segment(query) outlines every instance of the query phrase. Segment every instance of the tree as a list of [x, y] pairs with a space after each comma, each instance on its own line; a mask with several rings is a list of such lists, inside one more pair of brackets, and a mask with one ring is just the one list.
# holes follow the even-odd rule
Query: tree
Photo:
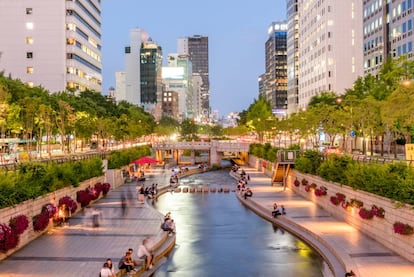
[[185, 119], [181, 124], [180, 133], [183, 138], [187, 141], [190, 141], [197, 138], [197, 126], [192, 119]]
[[271, 131], [270, 121], [268, 120], [273, 120], [273, 117], [270, 103], [264, 97], [260, 96], [257, 100], [255, 99], [253, 104], [250, 105], [247, 112], [247, 126], [256, 132], [258, 136], [260, 142], [263, 142], [264, 134], [267, 131]]
[[178, 121], [171, 117], [162, 117], [155, 128], [155, 133], [159, 135], [166, 136], [170, 136], [178, 133], [178, 130], [180, 125]]

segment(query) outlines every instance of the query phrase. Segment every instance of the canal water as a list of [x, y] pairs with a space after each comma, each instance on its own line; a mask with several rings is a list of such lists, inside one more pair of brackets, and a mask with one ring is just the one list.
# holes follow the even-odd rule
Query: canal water
[[[155, 277], [170, 276], [188, 277], [233, 276], [241, 277], [248, 276], [281, 276], [285, 277], [308, 276], [322, 277], [327, 267], [320, 256], [303, 242], [287, 232], [264, 220], [240, 204], [233, 192], [227, 193], [167, 193], [161, 196], [154, 205], [156, 209], [163, 213], [171, 212], [177, 231], [175, 248], [168, 260], [154, 275]], [[181, 187], [204, 185], [222, 187], [228, 187], [233, 190], [235, 182], [229, 175], [227, 171], [214, 171], [188, 177], [181, 180]]]

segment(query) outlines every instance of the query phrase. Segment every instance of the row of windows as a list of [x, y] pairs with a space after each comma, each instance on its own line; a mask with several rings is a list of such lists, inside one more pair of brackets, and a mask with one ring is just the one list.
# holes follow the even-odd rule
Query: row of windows
[[377, 55], [379, 56], [372, 57], [372, 58], [365, 61], [364, 62], [364, 67], [365, 69], [378, 66], [378, 65], [382, 64], [383, 60], [383, 56], [381, 55]]
[[77, 68], [72, 67], [68, 67], [66, 70], [67, 74], [75, 75], [76, 76], [86, 79], [90, 82], [99, 85], [101, 85], [101, 80], [100, 80], [89, 75], [85, 72]]
[[100, 55], [99, 55], [89, 48], [87, 46], [83, 45], [78, 41], [77, 41], [73, 38], [68, 38], [67, 41], [67, 45], [76, 45], [76, 47], [80, 49], [89, 56], [98, 61], [101, 62], [101, 58]]
[[382, 27], [383, 23], [382, 17], [380, 17], [375, 20], [371, 22], [371, 23], [364, 26], [364, 36], [376, 30], [381, 27]]
[[101, 38], [101, 34], [95, 29], [85, 20], [75, 11], [73, 10], [67, 10], [66, 13], [69, 16], [73, 16], [77, 19], [92, 32], [99, 38]]
[[101, 49], [101, 45], [98, 44], [94, 39], [90, 37], [77, 26], [73, 23], [68, 23], [66, 26], [66, 30], [74, 31], [86, 40], [93, 46], [100, 50]]
[[402, 1], [402, 3], [397, 5], [397, 7], [394, 7], [392, 11], [392, 15], [394, 19], [396, 17], [398, 16], [407, 11], [407, 10], [412, 8], [412, 0], [405, 0], [407, 1]]
[[101, 26], [101, 22], [97, 19], [94, 16], [79, 0], [76, 0], [76, 5], [88, 15], [98, 26]]
[[398, 37], [407, 32], [407, 31], [411, 31], [413, 28], [413, 23], [412, 19], [408, 19], [406, 22], [404, 22], [398, 26], [394, 27], [392, 30], [392, 37]]
[[382, 36], [380, 36], [376, 37], [376, 38], [369, 41], [365, 43], [364, 44], [364, 51], [367, 51], [373, 48], [375, 48], [381, 45], [382, 45]]
[[79, 62], [93, 70], [101, 74], [102, 70], [102, 69], [89, 62], [77, 55], [73, 53], [67, 53], [67, 59], [73, 59]]
[[363, 12], [364, 16], [364, 18], [369, 16], [379, 10], [382, 6], [382, 1], [384, 0], [375, 0], [377, 1], [373, 1], [373, 3], [365, 8]]

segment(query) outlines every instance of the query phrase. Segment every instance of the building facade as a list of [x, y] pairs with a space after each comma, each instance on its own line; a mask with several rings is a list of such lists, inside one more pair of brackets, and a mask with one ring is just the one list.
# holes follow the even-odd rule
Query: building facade
[[154, 115], [155, 119], [157, 120], [161, 119], [162, 113], [162, 93], [163, 89], [162, 80], [162, 51], [161, 47], [154, 42], [148, 41], [143, 43], [140, 52], [140, 104], [144, 109], [146, 111]]
[[299, 44], [299, 63], [298, 86], [299, 90], [298, 99], [298, 109], [305, 109], [311, 98], [318, 95], [322, 92], [329, 91], [333, 92], [339, 95], [344, 93], [347, 88], [351, 88], [354, 82], [358, 77], [363, 75], [363, 52], [362, 29], [362, 1], [354, 0], [341, 1], [329, 0], [299, 0], [298, 4], [299, 22], [298, 36]]
[[280, 116], [286, 115], [287, 109], [287, 31], [287, 22], [272, 22], [268, 29], [268, 39], [265, 44], [265, 64], [266, 70], [264, 76], [264, 97], [270, 102], [274, 114]]
[[176, 119], [177, 121], [180, 120], [179, 107], [179, 96], [177, 92], [175, 91], [170, 91], [166, 90], [162, 92], [162, 116], [165, 117], [170, 117]]
[[298, 100], [299, 90], [298, 86], [299, 70], [299, 48], [298, 41], [299, 33], [298, 35], [299, 25], [298, 0], [287, 0], [287, 23], [288, 27], [287, 34], [287, 72], [288, 76], [287, 93], [287, 113], [289, 114], [296, 113], [298, 109]]
[[2, 36], [0, 43], [0, 71], [4, 71], [5, 76], [9, 76], [14, 79], [19, 79], [30, 86], [41, 86], [53, 93], [66, 90], [68, 88], [76, 91], [87, 89], [102, 92], [101, 32], [101, 0], [79, 0], [63, 1], [47, 0], [37, 1], [15, 0], [12, 1], [0, 1], [0, 32]]
[[405, 56], [412, 61], [413, 57], [413, 22], [414, 18], [413, 11], [413, 0], [395, 0], [391, 1], [383, 0], [363, 0], [363, 11], [364, 63], [364, 73], [376, 76], [383, 63], [389, 58], [396, 58], [401, 56]]
[[200, 90], [195, 90], [201, 93], [196, 98], [200, 99], [201, 109], [201, 113], [194, 116], [201, 119], [199, 120], [203, 122], [208, 122], [209, 118], [210, 110], [210, 102], [209, 98], [210, 92], [209, 69], [209, 44], [207, 36], [196, 35], [191, 37], [181, 38], [178, 39], [178, 55], [188, 55], [192, 64], [192, 75], [195, 76], [197, 75], [201, 77], [202, 82]]

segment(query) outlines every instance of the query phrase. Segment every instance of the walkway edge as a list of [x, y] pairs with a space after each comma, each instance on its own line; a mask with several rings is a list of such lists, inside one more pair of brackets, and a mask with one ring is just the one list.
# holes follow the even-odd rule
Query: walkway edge
[[264, 219], [270, 222], [283, 228], [294, 235], [298, 237], [306, 242], [320, 254], [328, 265], [335, 277], [336, 276], [344, 276], [346, 272], [346, 268], [345, 264], [338, 253], [324, 240], [312, 232], [300, 225], [292, 221], [285, 217], [280, 217], [276, 219], [271, 216], [271, 211], [270, 211], [251, 199], [245, 200], [240, 194], [236, 192], [236, 197], [243, 205], [251, 210]]

